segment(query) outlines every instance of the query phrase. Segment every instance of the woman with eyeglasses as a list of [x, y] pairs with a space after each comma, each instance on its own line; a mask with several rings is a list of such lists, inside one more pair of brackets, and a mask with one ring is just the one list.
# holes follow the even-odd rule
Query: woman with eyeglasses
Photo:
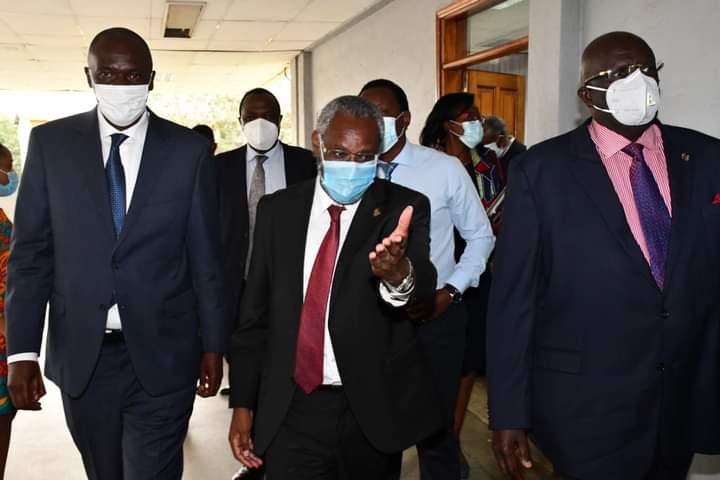
[[[429, 115], [422, 131], [420, 140], [422, 145], [434, 148], [456, 157], [461, 161], [477, 190], [484, 208], [489, 209], [505, 186], [505, 174], [494, 152], [482, 145], [483, 133], [482, 117], [475, 103], [474, 94], [460, 92], [445, 95], [438, 100]], [[478, 287], [467, 289], [463, 298], [469, 317], [461, 382], [456, 406], [455, 421], [455, 429], [458, 436], [460, 432], [473, 388], [476, 374], [485, 374], [485, 318], [490, 285], [491, 273], [487, 268], [481, 277]], [[460, 453], [461, 471], [461, 478], [469, 478], [469, 467], [461, 449]], [[462, 239], [455, 231], [456, 259], [462, 254], [464, 247]], [[499, 218], [499, 214], [494, 218], [490, 216], [493, 226], [493, 231], [497, 229]]]

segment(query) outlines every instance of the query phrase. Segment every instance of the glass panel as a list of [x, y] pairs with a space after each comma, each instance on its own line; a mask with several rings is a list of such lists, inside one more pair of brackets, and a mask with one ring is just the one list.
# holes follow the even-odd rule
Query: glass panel
[[507, 0], [488, 9], [469, 16], [467, 20], [467, 45], [469, 53], [476, 53], [517, 39], [528, 35], [529, 27], [529, 0]]

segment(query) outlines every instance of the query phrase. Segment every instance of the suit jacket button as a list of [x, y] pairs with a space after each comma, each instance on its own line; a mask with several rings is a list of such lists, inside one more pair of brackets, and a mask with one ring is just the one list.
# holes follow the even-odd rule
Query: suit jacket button
[[119, 264], [116, 262], [114, 262], [112, 263], [112, 267], [114, 270], [118, 270], [119, 268]]
[[666, 319], [670, 317], [670, 313], [668, 311], [664, 310], [660, 313], [661, 318]]
[[656, 370], [659, 372], [664, 372], [665, 368], [665, 366], [663, 362], [661, 362], [656, 365]]

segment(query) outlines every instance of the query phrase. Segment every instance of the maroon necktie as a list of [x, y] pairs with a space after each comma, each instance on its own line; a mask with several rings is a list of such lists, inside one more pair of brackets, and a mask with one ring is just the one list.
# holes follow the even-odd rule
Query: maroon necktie
[[331, 224], [323, 240], [316, 257], [309, 280], [301, 314], [296, 350], [294, 377], [296, 383], [308, 395], [322, 384], [323, 374], [324, 342], [326, 310], [331, 287], [333, 274], [340, 238], [340, 215], [344, 207], [333, 205], [327, 208], [331, 218]]

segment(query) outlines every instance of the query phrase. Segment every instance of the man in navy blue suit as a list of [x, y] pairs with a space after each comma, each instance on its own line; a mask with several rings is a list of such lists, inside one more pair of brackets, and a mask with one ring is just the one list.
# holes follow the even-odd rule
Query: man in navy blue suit
[[222, 354], [227, 348], [229, 324], [224, 305], [223, 274], [220, 266], [214, 166], [208, 143], [190, 130], [157, 117], [145, 107], [154, 76], [150, 51], [143, 39], [127, 29], [115, 28], [100, 32], [90, 44], [86, 76], [98, 99], [98, 109], [38, 126], [32, 132], [16, 210], [14, 235], [9, 263], [7, 308], [9, 384], [12, 400], [18, 409], [37, 410], [45, 391], [37, 359], [41, 344], [46, 303], [50, 303], [45, 374], [61, 388], [67, 423], [90, 479], [179, 479], [183, 471], [182, 445], [196, 393], [203, 397], [215, 395], [222, 377]]
[[[494, 451], [501, 469], [512, 479], [522, 478], [522, 469], [532, 466], [527, 442], [530, 434], [564, 478], [588, 480], [685, 480], [694, 449], [705, 427], [696, 420], [701, 399], [693, 394], [706, 332], [715, 330], [720, 267], [720, 141], [698, 132], [662, 124], [655, 118], [660, 104], [658, 66], [652, 49], [641, 38], [626, 32], [612, 32], [593, 40], [583, 53], [579, 97], [590, 109], [592, 118], [573, 131], [538, 144], [512, 162], [502, 230], [498, 244], [488, 322], [488, 367], [491, 427], [494, 432]], [[709, 369], [717, 385], [717, 364]]]

